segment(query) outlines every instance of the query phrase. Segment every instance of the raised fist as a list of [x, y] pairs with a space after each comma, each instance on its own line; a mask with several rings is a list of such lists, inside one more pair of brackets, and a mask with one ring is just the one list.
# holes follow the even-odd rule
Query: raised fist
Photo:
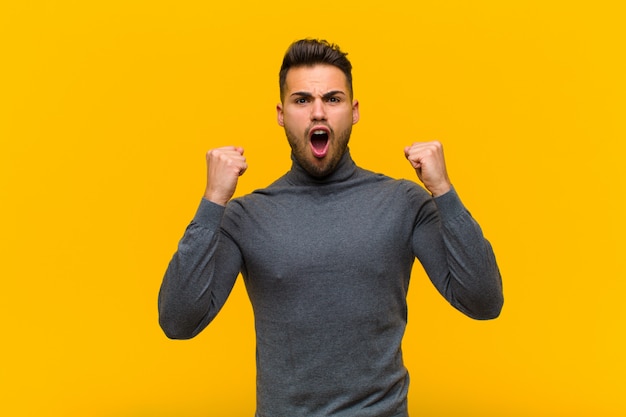
[[209, 150], [206, 155], [207, 169], [207, 182], [204, 197], [208, 200], [223, 206], [231, 199], [234, 193], [238, 182], [238, 178], [246, 171], [247, 167], [246, 159], [243, 155], [243, 148], [234, 146], [227, 146]]

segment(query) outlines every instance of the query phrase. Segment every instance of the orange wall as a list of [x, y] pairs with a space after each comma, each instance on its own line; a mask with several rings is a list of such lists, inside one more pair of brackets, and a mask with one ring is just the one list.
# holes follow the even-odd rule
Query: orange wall
[[296, 38], [323, 37], [342, 45], [354, 64], [355, 93], [361, 104], [361, 120], [352, 133], [351, 152], [361, 166], [397, 177], [414, 177], [401, 149], [413, 141], [439, 139], [444, 143], [450, 174], [456, 188], [494, 246], [505, 281], [506, 307], [498, 321], [475, 322], [458, 314], [440, 298], [417, 267], [412, 281], [405, 355], [412, 377], [409, 406], [415, 416], [456, 417], [622, 416], [626, 413], [624, 343], [624, 190], [625, 111], [624, 12], [615, 2], [535, 1], [407, 2], [253, 2], [155, 2], [5, 1], [0, 7], [0, 182], [2, 281], [0, 301], [4, 353], [0, 356], [1, 414], [9, 416], [153, 417], [252, 416], [254, 408], [254, 341], [251, 311], [241, 282], [215, 323], [193, 341], [168, 341], [157, 326], [156, 297], [164, 269], [203, 192], [205, 150], [228, 143], [244, 145], [250, 166], [238, 189], [239, 194], [264, 186], [289, 168], [289, 148], [275, 120], [278, 68], [285, 48]]

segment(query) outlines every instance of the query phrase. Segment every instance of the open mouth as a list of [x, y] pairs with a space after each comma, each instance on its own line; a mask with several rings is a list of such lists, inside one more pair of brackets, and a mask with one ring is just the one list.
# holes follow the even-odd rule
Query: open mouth
[[311, 132], [310, 138], [311, 148], [315, 157], [319, 158], [323, 158], [327, 154], [329, 145], [329, 136], [327, 131], [323, 129], [316, 129]]

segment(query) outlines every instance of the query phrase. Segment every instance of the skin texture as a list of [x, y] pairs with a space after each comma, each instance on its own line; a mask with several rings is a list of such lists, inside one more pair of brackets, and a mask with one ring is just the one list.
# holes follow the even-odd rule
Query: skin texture
[[[321, 178], [333, 172], [337, 164], [346, 150], [350, 138], [352, 126], [359, 121], [359, 104], [357, 100], [352, 100], [346, 78], [341, 70], [331, 65], [321, 64], [320, 65], [296, 67], [289, 70], [286, 79], [286, 87], [283, 99], [276, 107], [278, 124], [285, 129], [286, 137], [299, 164], [312, 176]], [[204, 197], [208, 200], [224, 207], [234, 194], [239, 178], [248, 168], [243, 148], [236, 146], [226, 146], [210, 150], [206, 153], [207, 173], [207, 180]], [[436, 140], [429, 142], [416, 142], [404, 148], [404, 154], [426, 189], [435, 197], [441, 196], [451, 189], [451, 183], [447, 173], [442, 144]], [[327, 147], [314, 149], [311, 142], [311, 135], [316, 130], [325, 132], [328, 137]]]

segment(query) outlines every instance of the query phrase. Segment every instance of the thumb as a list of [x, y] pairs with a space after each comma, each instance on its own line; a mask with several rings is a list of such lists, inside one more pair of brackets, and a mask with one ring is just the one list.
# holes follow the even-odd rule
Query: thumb
[[421, 168], [421, 164], [419, 160], [415, 160], [410, 157], [410, 152], [411, 148], [410, 146], [406, 146], [404, 149], [405, 156], [413, 168], [417, 170], [417, 169]]

